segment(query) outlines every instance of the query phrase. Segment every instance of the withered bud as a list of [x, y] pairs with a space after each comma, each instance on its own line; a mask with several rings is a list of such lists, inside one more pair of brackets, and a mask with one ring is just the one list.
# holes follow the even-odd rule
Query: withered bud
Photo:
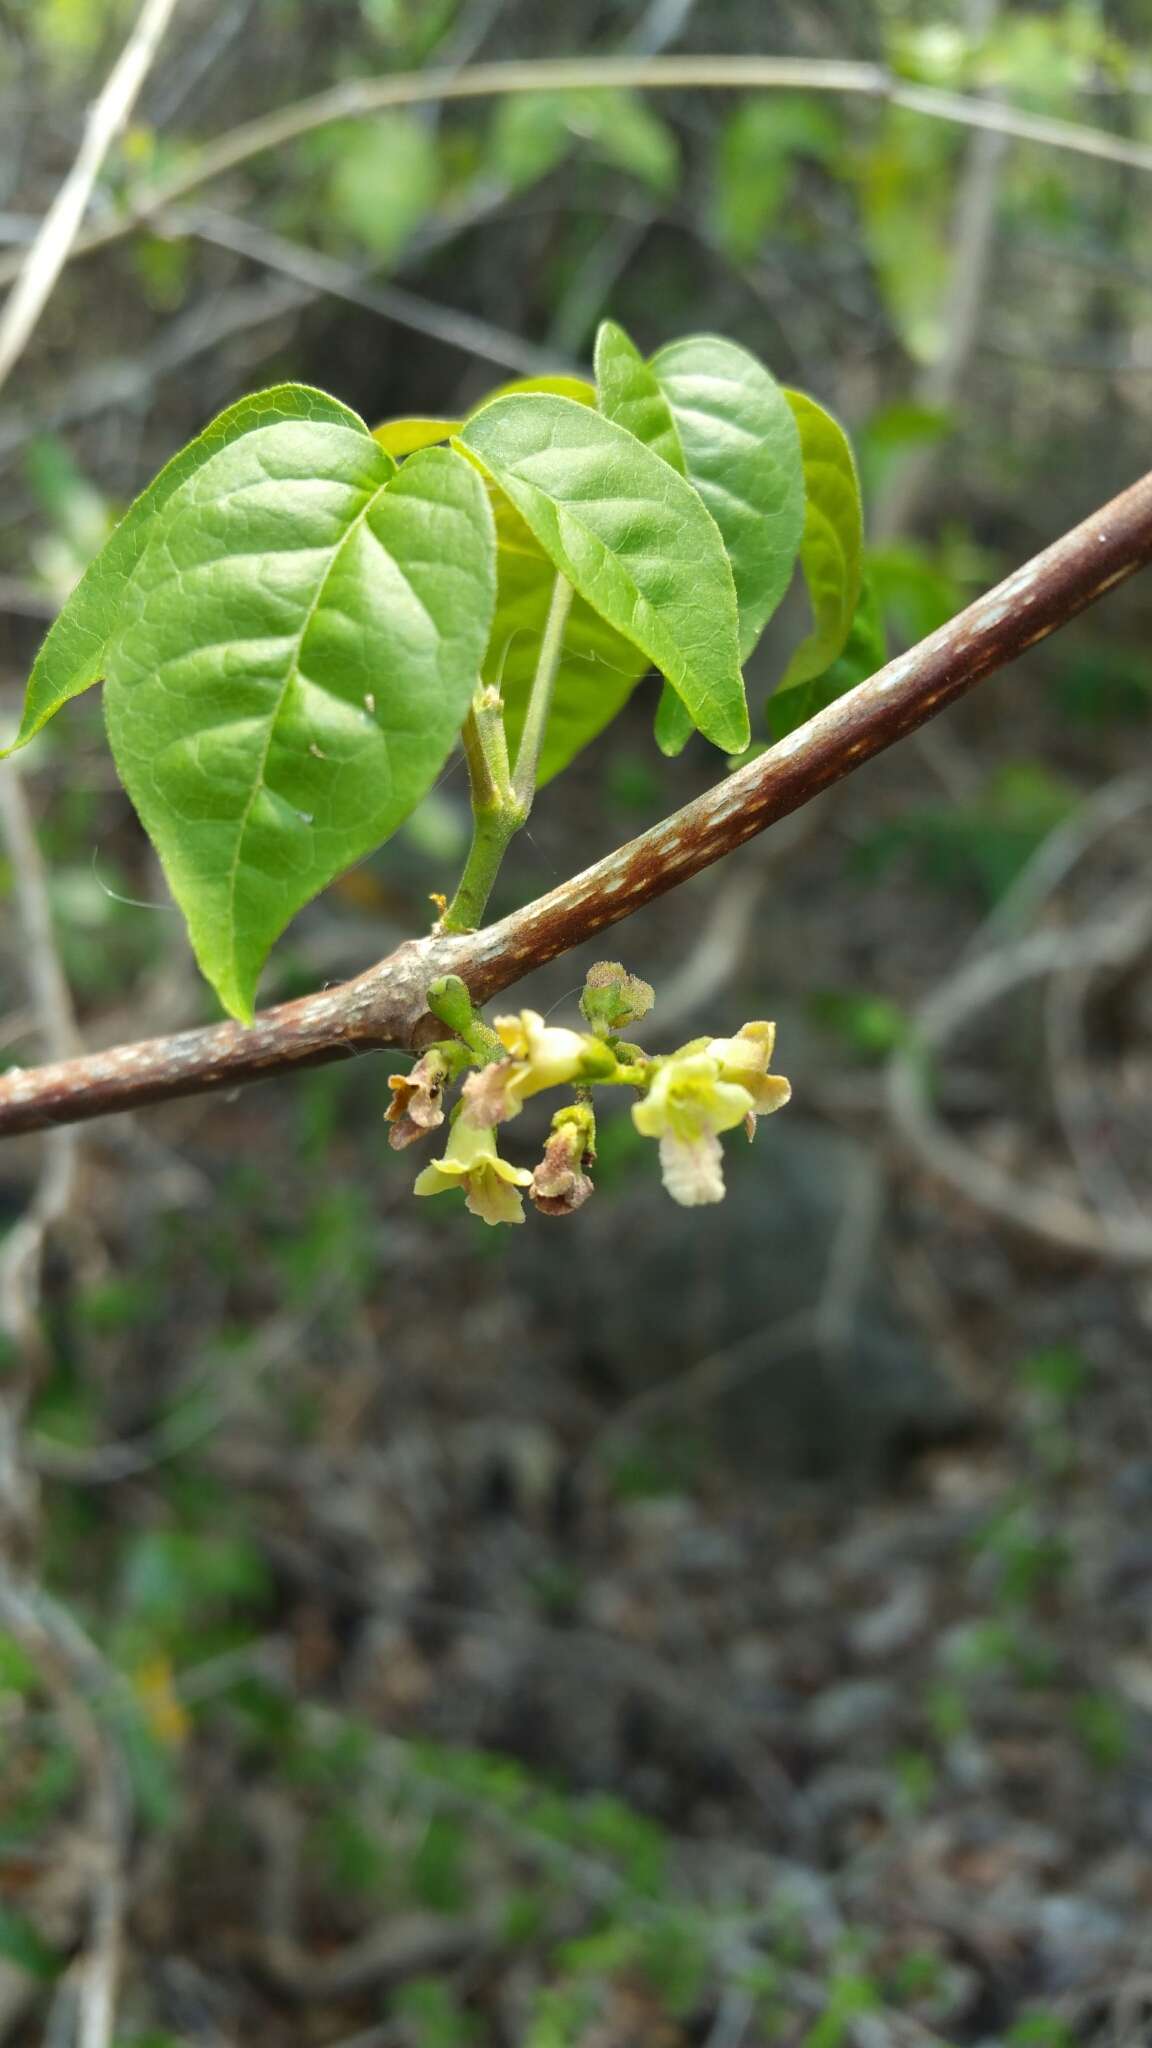
[[630, 973], [618, 962], [598, 962], [588, 970], [580, 1003], [581, 1010], [591, 1029], [600, 1037], [607, 1037], [642, 1019], [652, 1008], [655, 998], [652, 986]]
[[488, 1128], [505, 1121], [518, 1113], [522, 1103], [514, 1084], [524, 1077], [523, 1063], [500, 1059], [468, 1074], [463, 1082], [461, 1114], [464, 1122], [472, 1128]]
[[408, 1074], [390, 1076], [388, 1084], [394, 1095], [386, 1113], [386, 1120], [392, 1125], [388, 1141], [393, 1149], [403, 1149], [441, 1125], [444, 1121], [443, 1094], [450, 1070], [447, 1058], [437, 1046], [432, 1046], [417, 1062]]
[[547, 1215], [573, 1214], [594, 1192], [592, 1181], [584, 1168], [590, 1157], [588, 1150], [589, 1134], [582, 1122], [574, 1117], [566, 1118], [556, 1121], [545, 1144], [543, 1157], [534, 1170], [529, 1193], [536, 1210]]

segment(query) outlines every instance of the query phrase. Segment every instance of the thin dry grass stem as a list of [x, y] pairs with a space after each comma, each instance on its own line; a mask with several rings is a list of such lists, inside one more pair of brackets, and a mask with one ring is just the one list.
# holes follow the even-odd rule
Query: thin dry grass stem
[[[1152, 146], [1092, 125], [1033, 113], [1001, 102], [909, 83], [877, 63], [820, 58], [701, 54], [513, 61], [352, 80], [242, 125], [204, 146], [195, 162], [130, 194], [122, 215], [76, 236], [69, 253], [76, 256], [106, 246], [154, 222], [167, 208], [209, 182], [322, 127], [395, 108], [541, 92], [598, 88], [635, 90], [812, 91], [862, 98], [969, 128], [986, 131], [1142, 171], [1152, 171]], [[22, 267], [19, 258], [0, 262], [0, 284], [12, 281]]]

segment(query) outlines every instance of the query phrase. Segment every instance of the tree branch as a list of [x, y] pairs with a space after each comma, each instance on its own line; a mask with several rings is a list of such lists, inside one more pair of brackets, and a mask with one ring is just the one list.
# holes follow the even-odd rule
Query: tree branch
[[[604, 89], [756, 91], [778, 89], [818, 91], [864, 97], [958, 125], [979, 128], [1141, 170], [1152, 171], [1152, 146], [1090, 125], [1037, 114], [999, 102], [908, 83], [881, 65], [865, 62], [789, 57], [703, 54], [513, 61], [352, 80], [238, 127], [208, 143], [190, 164], [129, 194], [121, 216], [93, 226], [71, 244], [70, 257], [106, 246], [152, 222], [168, 207], [214, 179], [279, 146], [338, 121], [367, 117], [386, 109], [444, 101], [481, 99], [525, 92]], [[22, 258], [0, 258], [0, 286], [18, 274]]]
[[584, 942], [720, 859], [931, 718], [977, 683], [1056, 630], [1152, 559], [1152, 472], [943, 626], [757, 759], [651, 830], [496, 925], [472, 934], [414, 939], [349, 983], [261, 1013], [251, 1027], [228, 1023], [85, 1056], [27, 1072], [15, 1068], [0, 1078], [0, 1136], [84, 1120], [162, 1100], [224, 1088], [365, 1050], [419, 1045], [428, 1028], [424, 993], [431, 978], [451, 971], [463, 976], [475, 1001], [485, 1001], [548, 960]]

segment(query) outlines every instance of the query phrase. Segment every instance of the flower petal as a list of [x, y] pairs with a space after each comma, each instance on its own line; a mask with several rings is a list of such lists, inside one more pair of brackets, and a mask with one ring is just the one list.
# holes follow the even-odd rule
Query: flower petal
[[660, 1154], [664, 1186], [673, 1199], [683, 1206], [694, 1206], [720, 1202], [725, 1196], [721, 1147], [717, 1136], [710, 1132], [688, 1143], [670, 1133], [661, 1138]]

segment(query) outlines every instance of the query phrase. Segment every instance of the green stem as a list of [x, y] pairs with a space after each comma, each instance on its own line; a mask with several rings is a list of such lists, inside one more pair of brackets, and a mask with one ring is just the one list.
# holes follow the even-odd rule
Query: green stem
[[531, 808], [536, 785], [537, 771], [561, 657], [564, 634], [574, 592], [567, 579], [558, 574], [555, 581], [517, 755], [512, 786], [526, 818]]
[[439, 930], [445, 933], [466, 933], [478, 929], [506, 849], [523, 819], [518, 807], [502, 805], [494, 808], [474, 809], [473, 836], [468, 856], [455, 895], [439, 923]]
[[454, 933], [474, 931], [479, 926], [507, 846], [524, 817], [512, 787], [500, 692], [486, 685], [477, 691], [462, 730], [462, 742], [469, 773], [473, 818], [473, 833], [469, 854], [454, 897], [440, 920], [439, 930]]
[[473, 813], [473, 838], [457, 890], [438, 927], [444, 933], [471, 932], [479, 927], [507, 847], [531, 811], [541, 747], [547, 725], [573, 591], [564, 576], [556, 577], [519, 745], [514, 773], [510, 773], [500, 692], [487, 685], [476, 693], [461, 736], [469, 771]]

